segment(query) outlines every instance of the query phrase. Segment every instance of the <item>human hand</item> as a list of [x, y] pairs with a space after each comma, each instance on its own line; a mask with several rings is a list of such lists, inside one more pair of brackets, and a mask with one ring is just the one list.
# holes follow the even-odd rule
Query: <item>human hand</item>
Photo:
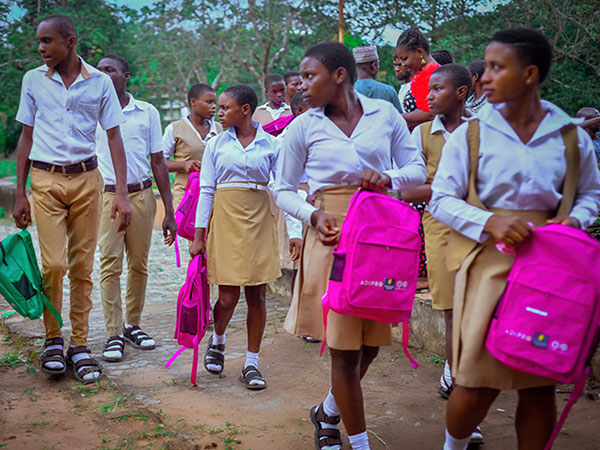
[[560, 215], [546, 221], [547, 224], [561, 224], [570, 226], [576, 228], [581, 228], [581, 224], [580, 224], [579, 220], [573, 217], [565, 215]]
[[530, 233], [532, 229], [528, 223], [522, 219], [516, 216], [505, 216], [494, 214], [489, 218], [484, 227], [484, 231], [489, 232], [497, 242], [502, 242], [509, 246], [514, 247], [525, 239]]
[[116, 231], [120, 232], [125, 230], [129, 224], [131, 219], [131, 208], [126, 194], [119, 194], [117, 193], [114, 198], [112, 203], [111, 210], [111, 222], [115, 222], [116, 214], [119, 213], [119, 223]]
[[199, 172], [201, 169], [201, 161], [197, 160], [189, 160], [191, 161], [186, 161], [184, 164], [184, 170], [189, 173], [194, 172]]
[[176, 232], [177, 228], [175, 219], [173, 213], [169, 214], [165, 214], [165, 216], [162, 223], [162, 227], [164, 239], [164, 244], [169, 246], [173, 244], [173, 243], [176, 238]]
[[298, 260], [300, 255], [302, 244], [302, 239], [296, 238], [291, 238], [289, 241], [289, 249], [291, 257], [291, 260], [294, 261]]
[[24, 229], [31, 225], [31, 211], [29, 202], [26, 196], [18, 195], [17, 196], [15, 204], [13, 211], [13, 217], [15, 221], [15, 225], [19, 228]]
[[376, 190], [385, 186], [391, 187], [391, 179], [389, 175], [376, 171], [372, 169], [364, 169], [360, 176], [359, 183], [360, 187], [364, 189], [372, 190]]
[[321, 211], [317, 210], [311, 214], [311, 224], [316, 229], [318, 237], [325, 246], [334, 246], [338, 243], [340, 230], [337, 226], [335, 217]]

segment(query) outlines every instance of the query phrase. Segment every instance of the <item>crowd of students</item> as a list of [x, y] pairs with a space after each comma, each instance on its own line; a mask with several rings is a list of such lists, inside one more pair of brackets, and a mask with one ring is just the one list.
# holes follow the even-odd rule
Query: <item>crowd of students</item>
[[[497, 240], [513, 247], [528, 237], [532, 224], [557, 223], [586, 228], [596, 220], [600, 199], [600, 179], [597, 162], [599, 112], [588, 108], [580, 113], [587, 121], [572, 119], [558, 107], [540, 98], [540, 86], [550, 69], [552, 50], [548, 39], [538, 31], [522, 28], [499, 31], [491, 39], [483, 59], [466, 67], [452, 63], [449, 52], [432, 53], [426, 38], [416, 28], [405, 31], [398, 40], [394, 61], [395, 75], [405, 83], [398, 96], [375, 79], [380, 65], [374, 45], [353, 50], [333, 41], [314, 45], [305, 52], [297, 71], [266, 76], [264, 87], [269, 102], [259, 106], [256, 91], [244, 84], [229, 86], [218, 96], [212, 87], [198, 83], [188, 91], [189, 116], [168, 125], [162, 137], [158, 110], [128, 93], [129, 63], [119, 55], [105, 55], [94, 69], [77, 55], [76, 25], [65, 15], [51, 15], [38, 24], [37, 37], [44, 65], [25, 73], [17, 118], [24, 126], [18, 145], [16, 223], [20, 228], [32, 224], [25, 188], [29, 170], [41, 251], [44, 292], [60, 312], [63, 276], [69, 269], [71, 334], [65, 359], [63, 335], [56, 319], [45, 310], [46, 339], [41, 357], [41, 370], [55, 376], [64, 373], [70, 364], [78, 381], [91, 382], [101, 376], [102, 367], [87, 347], [93, 256], [97, 243], [101, 254], [101, 295], [108, 338], [102, 356], [105, 361], [122, 360], [126, 342], [145, 351], [155, 347], [155, 340], [140, 328], [148, 272], [147, 261], [156, 203], [152, 190], [151, 171], [164, 204], [163, 234], [166, 246], [175, 240], [174, 209], [181, 199], [190, 173], [200, 172], [200, 194], [190, 255], [206, 254], [209, 283], [218, 285], [219, 297], [214, 306], [214, 331], [207, 344], [204, 365], [208, 372], [219, 375], [225, 368], [226, 330], [244, 287], [247, 311], [248, 348], [240, 380], [248, 389], [265, 389], [268, 382], [257, 367], [266, 318], [265, 288], [281, 274], [280, 256], [288, 252], [298, 271], [285, 327], [294, 335], [315, 341], [326, 339], [331, 353], [332, 383], [322, 402], [310, 410], [317, 449], [342, 449], [339, 422], [343, 421], [352, 449], [369, 449], [361, 383], [380, 347], [391, 344], [391, 324], [329, 312], [325, 336], [321, 305], [333, 260], [332, 254], [352, 196], [359, 189], [399, 191], [402, 198], [420, 206], [425, 240], [421, 275], [428, 273], [434, 308], [445, 311], [447, 364], [441, 379], [440, 395], [448, 399], [447, 426], [443, 449], [454, 450], [484, 440], [478, 427], [501, 389], [516, 389], [519, 394], [516, 421], [519, 449], [543, 449], [555, 421], [554, 381], [510, 370], [492, 357], [483, 346], [487, 325], [504, 286], [513, 257], [494, 250]], [[565, 158], [564, 130], [569, 130], [579, 145], [579, 176], [576, 192], [563, 192], [564, 180], [572, 175], [572, 165]], [[125, 251], [129, 270], [123, 319], [120, 282]], [[569, 215], [555, 215], [559, 204], [568, 195], [573, 206]], [[479, 143], [475, 159], [469, 157], [473, 142]], [[176, 172], [172, 195], [168, 173]]]

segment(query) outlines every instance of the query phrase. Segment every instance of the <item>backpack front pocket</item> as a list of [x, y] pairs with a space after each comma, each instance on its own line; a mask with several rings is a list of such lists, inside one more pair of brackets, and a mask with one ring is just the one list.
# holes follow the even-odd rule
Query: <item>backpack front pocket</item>
[[566, 272], [551, 266], [537, 265], [528, 265], [521, 268], [515, 275], [510, 277], [509, 284], [497, 314], [494, 335], [494, 345], [504, 353], [537, 366], [550, 368], [557, 373], [568, 373], [574, 369], [586, 335], [589, 331], [595, 297], [595, 287], [589, 280], [574, 278], [572, 272]]

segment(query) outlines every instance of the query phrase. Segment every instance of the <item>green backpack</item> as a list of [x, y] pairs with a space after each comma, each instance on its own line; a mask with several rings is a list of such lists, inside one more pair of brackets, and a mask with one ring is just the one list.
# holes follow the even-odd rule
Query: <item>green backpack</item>
[[62, 318], [57, 310], [48, 300], [42, 291], [42, 280], [34, 250], [30, 233], [26, 230], [8, 236], [0, 242], [0, 293], [13, 308], [22, 316], [32, 319], [37, 319], [43, 314], [44, 305], [58, 321], [61, 327], [63, 326]]

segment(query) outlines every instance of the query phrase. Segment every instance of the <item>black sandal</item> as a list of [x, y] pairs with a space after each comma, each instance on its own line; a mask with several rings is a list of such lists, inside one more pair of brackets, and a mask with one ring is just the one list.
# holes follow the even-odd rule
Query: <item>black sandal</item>
[[[64, 341], [62, 337], [52, 338], [45, 340], [42, 353], [40, 357], [41, 365], [41, 370], [46, 373], [53, 375], [60, 375], [66, 373], [66, 363], [64, 355]], [[51, 368], [44, 365], [49, 362], [61, 363], [63, 367], [61, 368]], [[53, 349], [49, 350], [46, 348], [53, 345], [60, 345], [62, 349]]]
[[[108, 338], [103, 351], [102, 355], [102, 359], [109, 362], [117, 362], [122, 360], [124, 356], [124, 350], [125, 344], [124, 339], [119, 336], [113, 336]], [[120, 356], [106, 356], [105, 353], [108, 352], [115, 352], [120, 351]]]
[[323, 404], [321, 404], [311, 408], [310, 413], [311, 420], [315, 427], [314, 440], [316, 450], [319, 450], [324, 447], [338, 445], [341, 447], [343, 443], [339, 429], [329, 428], [322, 428], [320, 422], [324, 422], [331, 425], [338, 425], [341, 419], [340, 416], [329, 416], [324, 413]]
[[143, 331], [141, 329], [139, 326], [135, 326], [127, 327], [123, 326], [123, 332], [125, 340], [131, 344], [135, 348], [145, 350], [150, 350], [155, 348], [157, 344], [145, 346], [141, 345], [144, 341], [151, 340], [155, 340]]
[[[208, 346], [204, 358], [204, 366], [206, 370], [210, 373], [215, 375], [219, 375], [223, 372], [224, 368], [225, 356], [224, 358], [225, 344], [218, 344], [216, 345], [212, 343], [212, 335], [208, 344]], [[207, 368], [209, 364], [212, 365], [218, 365], [222, 368], [219, 370], [215, 370]]]
[[[67, 363], [73, 367], [74, 377], [79, 381], [86, 384], [92, 383], [99, 379], [102, 373], [102, 366], [96, 359], [92, 358], [89, 349], [85, 346], [70, 346], [67, 352]], [[87, 353], [90, 357], [79, 360], [75, 363], [72, 359], [73, 355]], [[88, 380], [84, 379], [84, 376], [98, 371], [99, 376]]]
[[[243, 369], [239, 379], [248, 389], [253, 390], [261, 390], [267, 387], [266, 381], [259, 370], [253, 365], [249, 365]], [[251, 384], [251, 382], [257, 380], [264, 382], [261, 384]]]

